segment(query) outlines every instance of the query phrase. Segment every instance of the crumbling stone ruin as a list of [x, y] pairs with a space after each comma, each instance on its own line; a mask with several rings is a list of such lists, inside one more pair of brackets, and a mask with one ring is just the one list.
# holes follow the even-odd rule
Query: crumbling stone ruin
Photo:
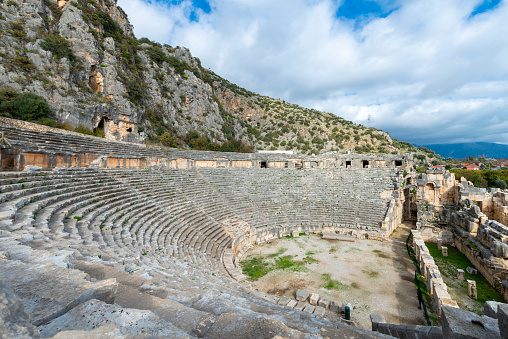
[[[3, 337], [72, 337], [78, 335], [124, 337], [135, 336], [166, 337], [204, 337], [211, 338], [260, 336], [305, 337], [309, 336], [363, 338], [388, 337], [379, 328], [390, 325], [380, 325], [371, 332], [328, 319], [323, 311], [340, 306], [315, 297], [301, 310], [290, 302], [251, 289], [238, 264], [241, 257], [252, 245], [297, 232], [329, 232], [361, 238], [385, 239], [401, 221], [406, 200], [404, 171], [411, 170], [411, 156], [363, 155], [329, 153], [313, 157], [284, 153], [231, 154], [210, 152], [172, 151], [113, 141], [43, 128], [39, 132], [29, 123], [1, 124], [1, 131], [15, 133], [8, 144], [1, 145], [0, 206], [0, 275], [2, 302], [0, 317], [4, 325], [0, 330]], [[502, 310], [497, 312], [500, 325], [504, 318]], [[439, 284], [432, 279], [436, 291]], [[445, 317], [447, 308], [441, 306]]]

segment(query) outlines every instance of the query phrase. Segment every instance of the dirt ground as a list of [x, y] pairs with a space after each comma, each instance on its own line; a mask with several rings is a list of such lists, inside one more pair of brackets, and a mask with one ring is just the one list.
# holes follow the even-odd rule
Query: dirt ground
[[[307, 264], [303, 272], [290, 269], [272, 271], [258, 280], [252, 282], [253, 287], [276, 296], [287, 296], [294, 299], [296, 289], [304, 289], [342, 303], [352, 303], [351, 317], [359, 327], [371, 330], [370, 313], [382, 314], [388, 323], [402, 324], [425, 325], [423, 314], [419, 309], [414, 282], [414, 267], [406, 252], [405, 241], [409, 233], [410, 225], [401, 225], [392, 235], [388, 241], [361, 240], [356, 238], [354, 242], [348, 242], [333, 240], [323, 240], [317, 235], [311, 235], [294, 238], [282, 238], [267, 244], [255, 247], [242, 258], [263, 257], [283, 251], [279, 256], [291, 255], [297, 261], [310, 256], [319, 262]], [[329, 274], [335, 286], [331, 288], [324, 287], [331, 281], [322, 274]]]

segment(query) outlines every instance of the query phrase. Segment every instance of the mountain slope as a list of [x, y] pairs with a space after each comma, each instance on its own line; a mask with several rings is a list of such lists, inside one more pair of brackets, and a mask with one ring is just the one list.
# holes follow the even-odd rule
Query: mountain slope
[[476, 158], [483, 156], [487, 158], [508, 158], [508, 145], [502, 144], [482, 142], [476, 142], [472, 143], [439, 144], [424, 145], [424, 146], [445, 158], [451, 158], [460, 159], [472, 156]]
[[49, 102], [50, 114], [42, 122], [51, 124], [50, 118], [61, 127], [104, 136], [111, 139], [138, 142], [150, 141], [174, 147], [189, 146], [196, 149], [244, 150], [246, 143], [261, 149], [297, 150], [302, 153], [320, 153], [332, 150], [393, 153], [416, 149], [410, 144], [393, 140], [388, 133], [355, 124], [332, 114], [309, 109], [253, 93], [231, 83], [201, 66], [199, 59], [192, 57], [188, 49], [155, 43], [145, 38], [139, 40], [134, 36], [126, 15], [112, 0], [98, 1], [91, 0], [63, 1], [10, 0], [0, 3], [0, 23], [2, 42], [0, 46], [0, 94], [2, 114], [16, 117], [13, 98], [24, 92], [33, 92]]

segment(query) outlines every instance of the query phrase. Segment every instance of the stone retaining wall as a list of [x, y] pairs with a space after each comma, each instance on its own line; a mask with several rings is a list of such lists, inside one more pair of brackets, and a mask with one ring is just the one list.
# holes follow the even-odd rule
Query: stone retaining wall
[[443, 280], [438, 267], [431, 256], [419, 231], [415, 230], [412, 230], [413, 240], [413, 246], [417, 262], [418, 262], [421, 274], [426, 279], [426, 288], [430, 296], [433, 309], [438, 315], [441, 315], [441, 309], [443, 305], [445, 305], [458, 308], [457, 303], [452, 299], [447, 290], [447, 287]]

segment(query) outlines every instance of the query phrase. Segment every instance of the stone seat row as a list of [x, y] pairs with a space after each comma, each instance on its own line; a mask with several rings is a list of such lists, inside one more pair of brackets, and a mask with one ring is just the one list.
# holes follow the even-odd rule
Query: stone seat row
[[79, 136], [72, 134], [59, 133], [48, 131], [41, 132], [19, 129], [14, 127], [0, 126], [0, 132], [4, 132], [8, 137], [9, 142], [14, 145], [18, 145], [23, 149], [34, 151], [42, 151], [69, 154], [76, 153], [89, 153], [113, 155], [117, 157], [126, 157], [131, 158], [148, 157], [152, 156], [161, 157], [165, 156], [164, 150], [157, 148], [148, 148], [133, 144], [117, 142], [101, 139], [97, 140], [88, 136]]

